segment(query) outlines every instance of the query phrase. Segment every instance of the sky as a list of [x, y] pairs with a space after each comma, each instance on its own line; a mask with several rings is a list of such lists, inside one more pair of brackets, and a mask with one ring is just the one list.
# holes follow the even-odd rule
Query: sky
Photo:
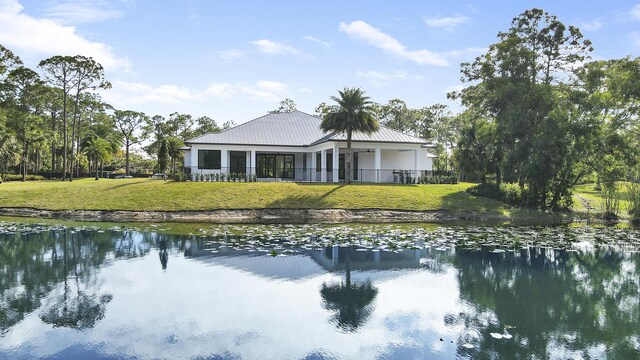
[[118, 109], [141, 111], [150, 116], [176, 112], [213, 118], [220, 124], [232, 120], [239, 124], [275, 110], [282, 99], [289, 98], [295, 101], [299, 110], [313, 114], [316, 106], [322, 102], [331, 103], [330, 97], [345, 87], [361, 87], [374, 102], [383, 103], [398, 97], [414, 108], [441, 103], [449, 104], [454, 111], [460, 110], [459, 104], [447, 100], [446, 93], [461, 88], [460, 64], [486, 52], [488, 46], [496, 42], [498, 32], [508, 30], [512, 19], [527, 9], [541, 8], [558, 17], [565, 24], [578, 26], [594, 46], [593, 58], [598, 60], [640, 55], [640, 2], [636, 1], [367, 1], [252, 1], [53, 0], [0, 0], [0, 43], [22, 58], [26, 65], [36, 70], [39, 61], [54, 55], [90, 55], [104, 66], [107, 79], [113, 88], [102, 93], [103, 99]]

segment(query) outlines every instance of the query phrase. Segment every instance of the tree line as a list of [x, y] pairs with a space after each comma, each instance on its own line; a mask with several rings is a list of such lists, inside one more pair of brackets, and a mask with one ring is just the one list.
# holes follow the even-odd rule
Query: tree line
[[155, 160], [149, 165], [156, 171], [163, 173], [169, 169], [175, 175], [181, 158], [179, 149], [185, 140], [211, 132], [217, 132], [233, 126], [232, 121], [219, 126], [214, 119], [204, 116], [195, 118], [188, 114], [172, 113], [168, 118], [158, 115], [151, 117], [139, 111], [116, 109], [102, 100], [97, 91], [109, 89], [111, 85], [105, 78], [103, 67], [91, 57], [79, 56], [54, 56], [41, 61], [36, 70], [26, 67], [18, 56], [0, 44], [0, 180], [8, 173], [20, 174], [23, 182], [31, 173], [66, 180], [91, 173], [97, 174], [106, 167], [112, 171], [124, 166], [126, 176], [130, 173], [131, 158], [136, 158], [137, 162], [149, 161], [131, 154], [131, 146], [145, 141], [150, 143], [142, 148], [147, 155]]

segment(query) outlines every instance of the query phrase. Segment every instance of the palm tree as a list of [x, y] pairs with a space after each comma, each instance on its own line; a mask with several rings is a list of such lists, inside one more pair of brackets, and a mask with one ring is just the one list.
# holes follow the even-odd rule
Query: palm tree
[[372, 103], [369, 97], [364, 95], [364, 92], [359, 88], [345, 88], [339, 92], [340, 97], [332, 96], [330, 98], [338, 104], [330, 107], [323, 119], [320, 128], [326, 132], [330, 132], [345, 133], [347, 137], [346, 179], [348, 185], [351, 181], [351, 168], [352, 152], [351, 148], [352, 136], [353, 132], [359, 132], [367, 134], [373, 133], [379, 130], [379, 125], [372, 110]]
[[98, 137], [98, 138], [89, 139], [86, 144], [84, 150], [85, 153], [88, 158], [92, 159], [95, 167], [96, 175], [96, 180], [98, 180], [99, 163], [103, 162], [110, 156], [111, 146], [107, 140]]
[[12, 166], [16, 164], [20, 161], [21, 157], [21, 151], [20, 146], [16, 138], [11, 134], [7, 132], [0, 131], [0, 181], [3, 178], [6, 171], [7, 166]]
[[172, 173], [171, 172], [172, 177], [175, 176], [177, 158], [180, 156], [180, 148], [184, 145], [183, 140], [177, 137], [171, 136], [166, 139], [166, 143], [168, 154], [170, 158]]

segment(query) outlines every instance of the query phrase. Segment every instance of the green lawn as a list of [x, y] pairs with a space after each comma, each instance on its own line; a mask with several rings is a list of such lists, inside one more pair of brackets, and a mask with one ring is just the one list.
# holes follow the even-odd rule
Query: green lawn
[[[603, 212], [603, 198], [601, 192], [595, 189], [595, 184], [585, 184], [583, 185], [579, 185], [574, 188], [574, 211], [578, 211], [583, 212], [587, 210], [583, 201], [580, 201], [580, 198], [584, 199], [595, 212]], [[630, 205], [627, 189], [624, 182], [620, 182], [618, 187], [620, 195], [620, 216], [626, 216], [628, 210]]]
[[366, 185], [362, 184], [348, 185], [281, 183], [177, 182], [146, 179], [80, 179], [71, 183], [55, 181], [29, 182], [11, 182], [0, 184], [0, 207], [26, 207], [55, 210], [164, 210], [169, 211], [184, 210], [245, 209], [280, 208], [321, 209], [333, 208], [348, 209], [441, 210], [504, 213], [510, 212], [510, 207], [495, 200], [474, 197], [463, 191], [474, 184], [464, 183], [453, 185]]

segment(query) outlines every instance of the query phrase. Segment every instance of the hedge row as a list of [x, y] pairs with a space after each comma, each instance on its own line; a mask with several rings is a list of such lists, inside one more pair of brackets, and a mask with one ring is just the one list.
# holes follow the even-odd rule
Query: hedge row
[[[4, 174], [6, 175], [0, 176], [0, 182], [5, 181], [22, 181], [22, 175], [8, 174]], [[41, 181], [46, 179], [42, 176], [38, 175], [27, 175], [26, 177], [26, 181]]]

